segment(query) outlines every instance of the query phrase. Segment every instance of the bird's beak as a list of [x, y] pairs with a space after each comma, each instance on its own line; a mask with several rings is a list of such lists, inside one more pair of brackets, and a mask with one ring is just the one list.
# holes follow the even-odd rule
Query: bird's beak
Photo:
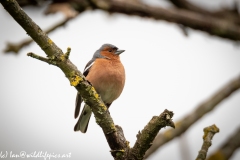
[[119, 55], [125, 51], [126, 50], [118, 50], [114, 53], [117, 55]]

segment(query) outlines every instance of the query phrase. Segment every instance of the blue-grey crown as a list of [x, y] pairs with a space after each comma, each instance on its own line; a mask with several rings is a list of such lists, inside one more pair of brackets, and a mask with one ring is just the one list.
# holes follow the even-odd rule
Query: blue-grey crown
[[118, 49], [115, 45], [109, 44], [103, 44], [94, 54], [92, 59], [100, 58], [104, 58], [105, 57], [101, 55], [100, 52], [106, 47], [114, 48]]

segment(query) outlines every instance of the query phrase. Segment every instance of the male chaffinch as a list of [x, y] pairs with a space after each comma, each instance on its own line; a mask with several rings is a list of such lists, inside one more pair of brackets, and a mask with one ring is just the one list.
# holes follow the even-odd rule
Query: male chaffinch
[[[109, 108], [113, 101], [117, 99], [120, 95], [124, 87], [125, 81], [125, 71], [123, 66], [120, 60], [120, 54], [126, 50], [119, 50], [116, 46], [109, 44], [103, 44], [94, 54], [92, 58], [85, 67], [83, 74], [89, 82], [93, 85], [97, 92], [101, 97], [106, 106]], [[88, 125], [92, 112], [89, 106], [85, 104], [78, 121], [74, 127], [74, 131], [81, 131], [82, 133], [86, 133]], [[76, 97], [75, 110], [75, 118], [77, 118], [79, 114], [80, 108], [82, 101], [80, 94], [78, 93]]]

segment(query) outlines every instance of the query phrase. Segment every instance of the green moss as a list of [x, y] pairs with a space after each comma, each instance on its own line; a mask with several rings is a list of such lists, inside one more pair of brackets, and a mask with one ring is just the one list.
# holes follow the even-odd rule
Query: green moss
[[53, 43], [53, 42], [49, 37], [48, 42], [51, 46]]
[[115, 131], [116, 129], [114, 124], [112, 122], [111, 124], [111, 129]]
[[75, 87], [83, 80], [80, 76], [76, 75], [76, 76], [70, 78], [70, 85]]
[[61, 61], [65, 61], [66, 59], [65, 55], [61, 55], [60, 57]]

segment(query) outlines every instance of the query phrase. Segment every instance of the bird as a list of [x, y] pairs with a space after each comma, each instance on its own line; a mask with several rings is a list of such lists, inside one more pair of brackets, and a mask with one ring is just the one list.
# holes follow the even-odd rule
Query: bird
[[[101, 97], [101, 98], [108, 109], [114, 100], [118, 98], [122, 92], [125, 84], [125, 70], [123, 65], [121, 62], [119, 55], [126, 50], [120, 50], [115, 46], [111, 44], [103, 44], [93, 55], [92, 59], [86, 64], [83, 74], [90, 83]], [[86, 133], [91, 116], [92, 112], [90, 106], [84, 103], [84, 107], [74, 128], [74, 131], [81, 131], [82, 133]], [[83, 101], [78, 91], [76, 98], [75, 107], [75, 115], [74, 113], [75, 120], [78, 116], [80, 111], [82, 101]]]

